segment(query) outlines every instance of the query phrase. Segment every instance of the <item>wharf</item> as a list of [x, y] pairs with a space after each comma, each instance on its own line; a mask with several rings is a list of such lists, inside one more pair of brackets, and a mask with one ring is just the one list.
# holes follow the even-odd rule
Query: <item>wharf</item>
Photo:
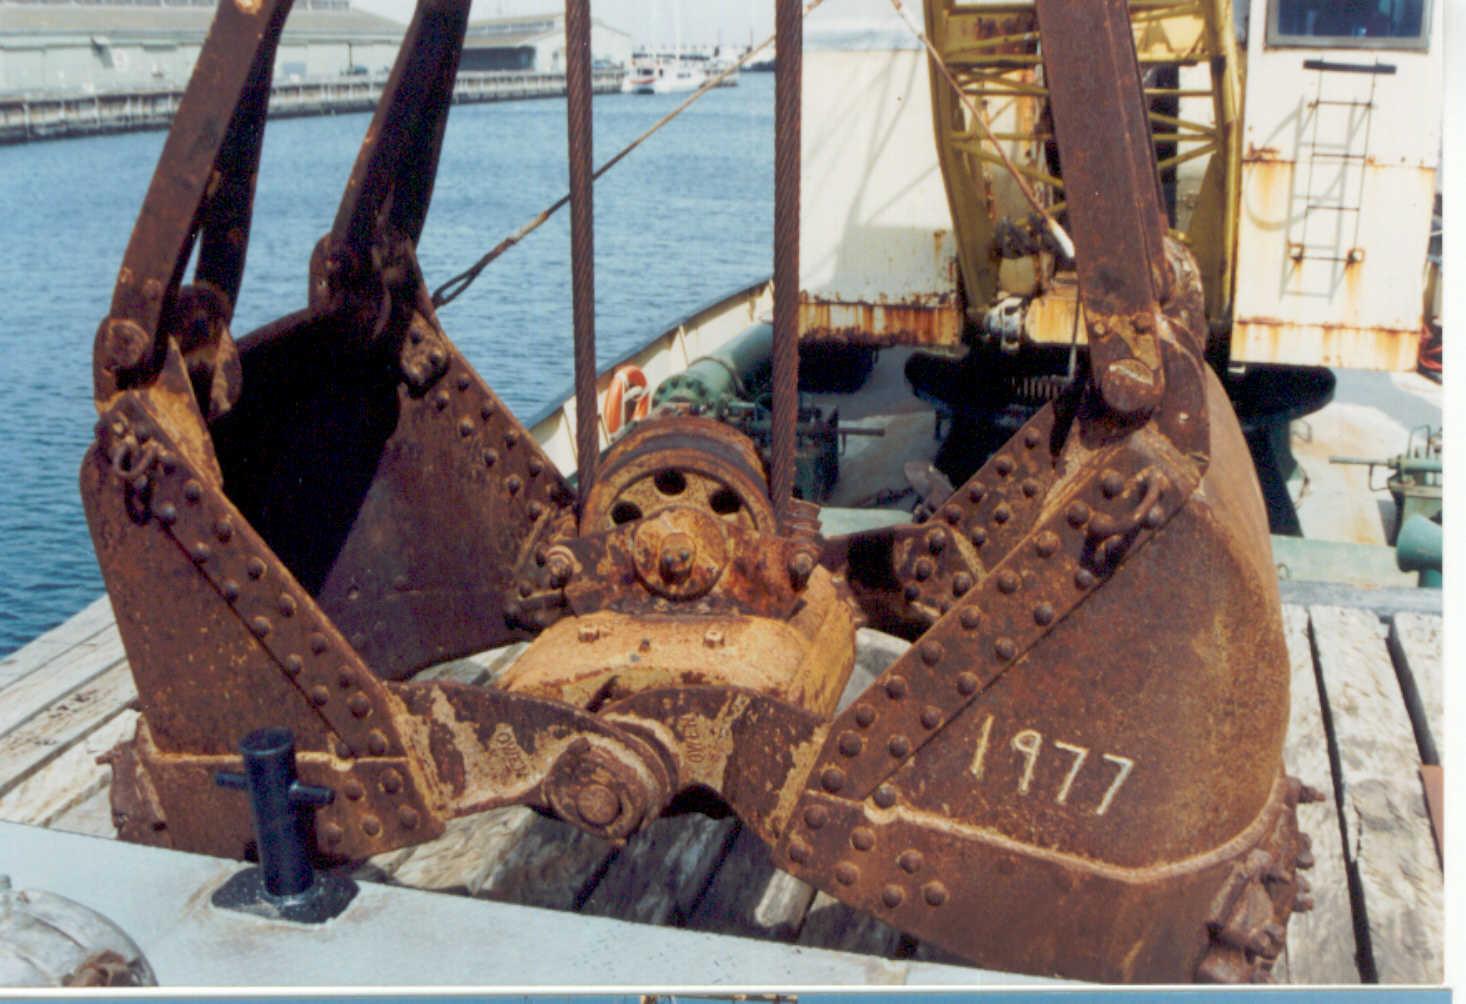
[[[1283, 608], [1294, 688], [1286, 760], [1289, 771], [1325, 794], [1322, 803], [1300, 806], [1299, 823], [1312, 837], [1311, 911], [1295, 915], [1276, 975], [1281, 982], [1439, 984], [1443, 977], [1443, 883], [1439, 853], [1427, 811], [1420, 764], [1438, 764], [1441, 741], [1441, 616], [1392, 599], [1397, 590], [1351, 590], [1353, 602], [1306, 606], [1286, 602], [1307, 595], [1289, 589]], [[663, 818], [621, 850], [525, 808], [511, 808], [453, 821], [442, 838], [367, 861], [355, 874], [368, 882], [562, 911], [562, 918], [535, 913], [540, 929], [558, 927], [581, 938], [594, 917], [774, 942], [792, 960], [814, 948], [866, 955], [869, 965], [845, 969], [849, 979], [867, 982], [917, 982], [931, 963], [961, 962], [841, 904], [773, 867], [763, 844], [731, 818], [716, 820], [697, 815]], [[109, 770], [94, 759], [131, 733], [137, 721], [133, 683], [108, 601], [105, 597], [0, 662], [0, 820], [102, 837], [114, 836], [108, 800]], [[522, 648], [513, 646], [427, 670], [427, 674], [483, 685], [500, 675]], [[907, 643], [864, 629], [853, 688], [860, 688], [904, 648]], [[992, 981], [993, 974], [970, 969], [973, 983]], [[423, 973], [423, 983], [443, 980], [443, 973]], [[542, 964], [558, 966], [547, 944]], [[803, 969], [780, 969], [794, 983]], [[663, 932], [637, 928], [653, 940]]]
[[[28, 93], [0, 95], [0, 145], [45, 139], [168, 128], [186, 89], [181, 85], [175, 86], [95, 93]], [[300, 81], [278, 82], [271, 87], [270, 116], [280, 118], [373, 111], [381, 95], [387, 74]], [[556, 97], [565, 94], [565, 74], [512, 71], [461, 72], [456, 79], [453, 99], [455, 104]], [[598, 94], [619, 93], [623, 70], [612, 69], [593, 72], [593, 91]]]

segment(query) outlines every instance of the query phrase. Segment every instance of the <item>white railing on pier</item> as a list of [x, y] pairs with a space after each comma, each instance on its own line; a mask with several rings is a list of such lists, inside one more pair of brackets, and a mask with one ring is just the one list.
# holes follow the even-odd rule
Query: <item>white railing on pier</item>
[[[0, 95], [0, 144], [42, 139], [168, 127], [184, 94], [183, 86], [162, 86], [93, 93], [45, 91]], [[367, 111], [375, 107], [388, 76], [381, 74], [275, 82], [272, 89], [270, 112], [274, 118]], [[565, 93], [565, 74], [522, 71], [460, 72], [454, 89], [454, 103], [474, 103], [559, 96]], [[596, 93], [619, 92], [623, 71], [619, 69], [595, 70], [592, 83]]]

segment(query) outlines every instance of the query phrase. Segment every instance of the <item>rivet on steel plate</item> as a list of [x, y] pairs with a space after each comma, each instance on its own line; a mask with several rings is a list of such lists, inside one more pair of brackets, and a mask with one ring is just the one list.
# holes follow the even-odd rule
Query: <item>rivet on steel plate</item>
[[364, 693], [358, 691], [350, 696], [347, 702], [348, 708], [353, 716], [359, 718], [364, 718], [371, 710], [371, 705], [369, 700]]
[[191, 503], [196, 503], [200, 500], [202, 492], [200, 483], [196, 480], [191, 479], [185, 482], [183, 489], [183, 493], [185, 500]]
[[923, 900], [932, 907], [943, 905], [949, 897], [946, 887], [940, 881], [933, 881], [925, 884], [922, 889]]
[[518, 430], [512, 428], [505, 431], [503, 437], [503, 441], [506, 448], [512, 449], [518, 444], [520, 437]]
[[492, 448], [488, 448], [483, 451], [482, 458], [487, 467], [492, 467], [497, 463], [499, 456], [498, 451]]
[[332, 845], [340, 843], [344, 838], [344, 831], [339, 824], [333, 822], [329, 822], [322, 825], [320, 829], [321, 837], [324, 843]]
[[371, 755], [378, 756], [382, 756], [386, 754], [388, 750], [388, 743], [385, 735], [381, 731], [374, 730], [368, 734], [367, 745], [368, 751]]
[[811, 849], [808, 844], [796, 838], [790, 840], [788, 847], [788, 857], [793, 861], [797, 863], [803, 863], [808, 861], [811, 855]]
[[1007, 477], [1012, 474], [1014, 467], [1014, 463], [1012, 459], [1005, 455], [1000, 455], [994, 462], [994, 469], [1001, 477]]
[[263, 637], [269, 634], [272, 628], [272, 625], [269, 619], [263, 616], [255, 616], [250, 623], [250, 627], [253, 633], [258, 637]]
[[537, 456], [533, 456], [528, 459], [526, 466], [529, 477], [536, 477], [543, 472], [544, 466], [542, 459]]
[[903, 591], [903, 596], [907, 602], [915, 602], [921, 595], [920, 589], [916, 585], [912, 584], [906, 586]]
[[1081, 568], [1075, 572], [1074, 580], [1077, 587], [1081, 589], [1090, 589], [1096, 584], [1096, 576], [1088, 569]]
[[962, 609], [959, 614], [959, 621], [962, 627], [968, 630], [973, 630], [979, 626], [981, 619], [981, 613], [976, 607], [968, 606]]
[[921, 724], [928, 729], [934, 729], [941, 723], [942, 717], [942, 713], [940, 709], [934, 706], [928, 706], [922, 712], [920, 718]]
[[952, 588], [954, 595], [961, 596], [968, 592], [974, 584], [972, 576], [966, 572], [959, 572], [953, 578]]
[[922, 643], [921, 648], [921, 655], [923, 662], [929, 665], [934, 665], [940, 661], [944, 654], [944, 649], [941, 643], [934, 640]]
[[986, 529], [981, 526], [973, 526], [969, 531], [969, 538], [974, 545], [980, 547], [986, 542], [988, 535]]
[[282, 593], [277, 599], [277, 608], [281, 616], [289, 618], [297, 612], [298, 605], [294, 597], [287, 593]]
[[215, 537], [222, 543], [228, 543], [231, 539], [233, 535], [233, 527], [231, 522], [227, 519], [221, 519], [216, 523], [215, 530]]
[[480, 414], [482, 419], [486, 421], [491, 420], [497, 411], [493, 403], [486, 402], [480, 406]]
[[882, 890], [881, 897], [882, 903], [887, 907], [893, 909], [900, 906], [905, 897], [904, 891], [900, 886], [893, 884], [887, 884]]
[[1010, 506], [1005, 503], [1000, 503], [993, 509], [992, 516], [993, 521], [1001, 525], [1009, 521], [1012, 516], [1012, 510]]
[[847, 731], [842, 734], [838, 741], [838, 747], [842, 755], [852, 757], [859, 755], [863, 748], [864, 740], [856, 733]]
[[907, 691], [907, 682], [904, 677], [897, 675], [893, 675], [886, 681], [884, 689], [888, 697], [893, 700], [898, 700], [904, 697]]
[[202, 541], [198, 541], [192, 547], [190, 551], [193, 562], [202, 564], [207, 561], [211, 556], [212, 552], [208, 544]]
[[858, 881], [860, 873], [858, 867], [850, 862], [842, 862], [835, 867], [834, 873], [836, 880], [843, 885], [852, 885]]
[[874, 721], [876, 716], [873, 708], [868, 705], [857, 705], [854, 711], [854, 718], [857, 724], [862, 728], [870, 726]]
[[1021, 491], [1025, 497], [1032, 498], [1038, 494], [1039, 490], [1039, 486], [1038, 482], [1032, 479], [1026, 479], [1022, 482]]
[[175, 506], [171, 503], [164, 503], [157, 508], [157, 515], [159, 519], [164, 525], [171, 526], [177, 521], [177, 511]]
[[828, 813], [825, 807], [820, 805], [814, 805], [806, 808], [803, 819], [806, 825], [812, 830], [821, 828], [828, 820]]
[[257, 556], [252, 556], [246, 560], [246, 572], [249, 578], [256, 580], [262, 578], [266, 570], [265, 562]]
[[370, 837], [375, 837], [379, 835], [382, 828], [380, 820], [374, 816], [368, 816], [363, 819], [361, 824], [363, 832]]
[[963, 513], [961, 507], [954, 504], [949, 504], [943, 508], [943, 515], [949, 524], [957, 524], [962, 519]]
[[1149, 509], [1145, 515], [1143, 521], [1145, 526], [1150, 529], [1154, 529], [1160, 526], [1164, 521], [1164, 511], [1162, 507], [1158, 505]]
[[446, 409], [450, 401], [450, 394], [445, 390], [440, 390], [434, 395], [433, 404], [440, 411]]
[[1017, 591], [1021, 585], [1021, 577], [1011, 569], [1004, 569], [998, 573], [997, 584], [999, 591], [1005, 594], [1011, 594]]
[[355, 801], [359, 800], [365, 796], [365, 790], [361, 783], [355, 778], [351, 778], [344, 783], [343, 788], [343, 793], [348, 800]]
[[1101, 474], [1101, 490], [1106, 498], [1114, 498], [1122, 492], [1124, 487], [1124, 481], [1120, 474], [1112, 470], [1107, 470]]
[[313, 633], [308, 636], [307, 642], [313, 654], [319, 655], [325, 652], [328, 646], [327, 641], [324, 635], [319, 633]]
[[326, 686], [317, 684], [310, 689], [309, 694], [311, 701], [318, 706], [323, 706], [329, 702], [329, 691]]
[[458, 431], [461, 437], [467, 438], [473, 435], [476, 427], [472, 419], [463, 416], [458, 423]]
[[888, 752], [892, 757], [899, 758], [904, 758], [910, 753], [911, 747], [910, 741], [906, 736], [898, 734], [890, 738], [887, 745]]
[[965, 696], [969, 696], [973, 694], [977, 691], [979, 684], [978, 678], [973, 673], [962, 673], [957, 676], [956, 685], [959, 694]]
[[895, 789], [891, 786], [887, 784], [881, 784], [875, 791], [872, 797], [877, 806], [883, 809], [888, 809], [895, 805], [897, 798]]
[[285, 657], [284, 664], [285, 671], [292, 676], [297, 676], [303, 671], [304, 665], [304, 661], [300, 655], [292, 653]]
[[400, 805], [397, 810], [398, 821], [403, 828], [408, 830], [415, 829], [421, 820], [418, 811], [410, 805]]
[[860, 851], [868, 851], [872, 849], [875, 843], [874, 833], [869, 828], [861, 826], [853, 829], [850, 836], [850, 843], [853, 848]]
[[237, 600], [240, 594], [240, 585], [235, 579], [225, 579], [221, 586], [221, 592], [226, 601], [233, 602]]
[[981, 501], [985, 494], [985, 488], [981, 485], [974, 485], [969, 489], [968, 496], [970, 501], [975, 504]]
[[947, 535], [945, 531], [939, 528], [935, 528], [926, 535], [926, 545], [929, 551], [933, 554], [940, 554], [945, 548], [947, 541]]
[[1052, 623], [1055, 618], [1056, 612], [1052, 604], [1044, 602], [1035, 606], [1033, 612], [1033, 616], [1036, 623], [1041, 626], [1046, 626]]
[[381, 781], [383, 789], [387, 794], [396, 794], [402, 787], [403, 779], [400, 773], [393, 769], [389, 769], [382, 774]]
[[1060, 542], [1058, 536], [1051, 531], [1042, 531], [1035, 539], [1035, 551], [1041, 557], [1046, 558], [1052, 556], [1058, 549]]
[[928, 558], [923, 557], [917, 560], [914, 567], [914, 573], [916, 578], [920, 581], [924, 581], [930, 578], [935, 569], [933, 562]]
[[522, 479], [516, 475], [511, 475], [506, 481], [505, 486], [508, 494], [512, 496], [517, 494], [523, 486]]
[[1017, 647], [1014, 641], [1008, 638], [999, 638], [995, 643], [994, 650], [1001, 659], [1009, 660], [1015, 657], [1017, 652]]
[[902, 870], [910, 874], [914, 874], [921, 869], [924, 863], [924, 858], [920, 851], [913, 848], [903, 851], [898, 858], [898, 864]]
[[837, 792], [843, 788], [846, 780], [846, 775], [840, 768], [833, 766], [828, 766], [821, 772], [821, 783], [824, 789], [832, 793]]
[[1040, 435], [1037, 429], [1030, 428], [1025, 430], [1023, 440], [1025, 447], [1032, 449], [1037, 446], [1040, 440]]

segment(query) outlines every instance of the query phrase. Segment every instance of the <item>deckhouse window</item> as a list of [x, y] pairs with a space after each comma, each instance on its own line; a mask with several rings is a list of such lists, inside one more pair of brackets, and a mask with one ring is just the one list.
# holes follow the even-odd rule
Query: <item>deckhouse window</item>
[[1429, 0], [1270, 0], [1267, 43], [1274, 46], [1403, 49], [1426, 47], [1429, 22]]

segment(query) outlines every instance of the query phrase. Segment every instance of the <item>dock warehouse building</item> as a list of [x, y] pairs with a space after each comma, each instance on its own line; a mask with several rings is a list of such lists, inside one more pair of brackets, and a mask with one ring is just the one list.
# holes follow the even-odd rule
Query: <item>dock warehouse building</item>
[[[128, 3], [110, 3], [0, 0], [0, 92], [72, 91], [99, 92], [154, 86], [181, 86], [186, 83], [215, 12], [214, 0], [140, 0]], [[277, 81], [380, 72], [390, 68], [406, 29], [404, 24], [350, 7], [348, 0], [296, 0], [286, 24], [276, 62]]]
[[[460, 67], [464, 71], [514, 70], [547, 73], [563, 73], [565, 40], [564, 11], [472, 21], [468, 26]], [[631, 36], [593, 17], [591, 32], [592, 61], [598, 67], [629, 66], [633, 48]]]

